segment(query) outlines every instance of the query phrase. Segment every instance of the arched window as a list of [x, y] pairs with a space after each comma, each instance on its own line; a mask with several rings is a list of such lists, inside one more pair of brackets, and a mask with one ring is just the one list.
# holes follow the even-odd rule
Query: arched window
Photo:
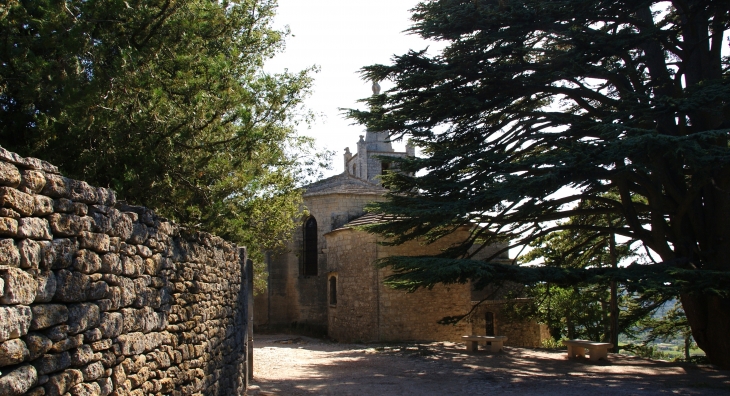
[[330, 277], [329, 282], [329, 304], [333, 306], [337, 304], [337, 279], [334, 275]]
[[316, 276], [318, 271], [317, 226], [316, 219], [312, 216], [310, 216], [305, 223], [304, 230], [304, 276]]

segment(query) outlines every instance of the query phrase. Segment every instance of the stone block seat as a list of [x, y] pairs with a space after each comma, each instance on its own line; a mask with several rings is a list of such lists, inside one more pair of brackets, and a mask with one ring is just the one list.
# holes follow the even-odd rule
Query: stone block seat
[[596, 342], [585, 340], [564, 340], [563, 344], [567, 346], [568, 358], [586, 357], [586, 350], [588, 350], [590, 361], [596, 361], [600, 359], [608, 360], [607, 357], [608, 349], [614, 346], [612, 343]]
[[461, 337], [466, 343], [467, 351], [474, 352], [478, 350], [478, 342], [485, 342], [488, 351], [493, 352], [497, 352], [502, 350], [503, 344], [508, 338], [505, 336], [491, 336], [469, 335], [465, 335]]

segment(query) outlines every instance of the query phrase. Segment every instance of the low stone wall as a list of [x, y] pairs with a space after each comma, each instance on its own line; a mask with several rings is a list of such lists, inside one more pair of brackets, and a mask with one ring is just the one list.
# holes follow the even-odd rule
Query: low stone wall
[[503, 336], [507, 336], [508, 340], [503, 344], [508, 346], [523, 347], [541, 347], [544, 340], [550, 339], [549, 328], [544, 324], [540, 324], [533, 320], [518, 320], [503, 312], [506, 305], [520, 303], [520, 299], [512, 300], [491, 300], [483, 301], [476, 309], [471, 318], [472, 334], [479, 335], [486, 335], [486, 328], [485, 315], [488, 311], [492, 313], [494, 331], [494, 335]]
[[209, 234], [189, 231], [157, 216], [149, 209], [117, 203], [113, 191], [63, 177], [53, 165], [33, 158], [24, 158], [0, 148], [0, 395], [243, 395], [246, 387], [246, 316], [245, 250]]

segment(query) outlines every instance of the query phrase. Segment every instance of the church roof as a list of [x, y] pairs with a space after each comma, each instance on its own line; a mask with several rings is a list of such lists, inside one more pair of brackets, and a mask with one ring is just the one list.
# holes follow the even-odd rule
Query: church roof
[[388, 191], [378, 184], [355, 177], [345, 172], [340, 174], [318, 181], [303, 187], [305, 191], [303, 195], [306, 197], [311, 196], [339, 193], [344, 194], [368, 194], [381, 195]]
[[390, 220], [396, 219], [399, 217], [391, 215], [387, 215], [380, 213], [367, 213], [363, 215], [352, 220], [345, 224], [340, 227], [333, 230], [331, 232], [339, 231], [349, 229], [353, 229], [359, 226], [386, 222]]

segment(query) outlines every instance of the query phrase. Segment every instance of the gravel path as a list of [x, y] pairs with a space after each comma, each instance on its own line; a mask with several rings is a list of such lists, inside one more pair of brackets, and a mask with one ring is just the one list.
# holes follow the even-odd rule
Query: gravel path
[[483, 352], [467, 353], [463, 344], [446, 342], [419, 344], [339, 344], [311, 338], [291, 335], [256, 335], [254, 342], [254, 378], [247, 394], [260, 396], [275, 395], [450, 395], [454, 394], [475, 395], [529, 394], [554, 395], [663, 395], [668, 394], [691, 395], [730, 395], [730, 372], [714, 369], [708, 366], [685, 365], [609, 354], [609, 363], [568, 360], [564, 351], [504, 347], [506, 351], [496, 354]]

